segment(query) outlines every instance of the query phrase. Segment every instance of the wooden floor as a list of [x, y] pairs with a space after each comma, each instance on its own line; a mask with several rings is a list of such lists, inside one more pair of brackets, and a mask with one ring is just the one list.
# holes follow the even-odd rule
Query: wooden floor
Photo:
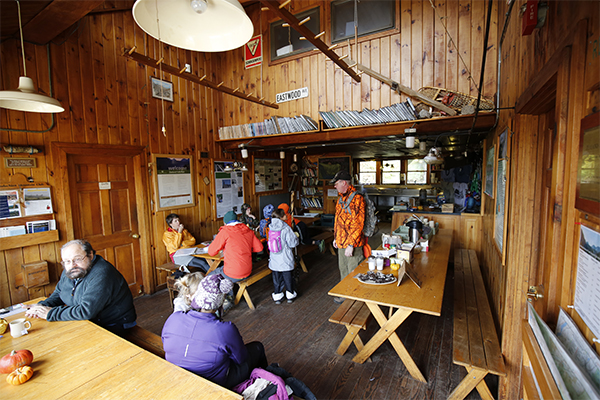
[[[452, 390], [466, 374], [465, 369], [452, 363], [453, 294], [452, 267], [449, 268], [441, 317], [413, 313], [396, 332], [427, 379], [427, 384], [413, 380], [388, 341], [373, 354], [371, 363], [358, 364], [351, 361], [357, 350], [353, 344], [344, 356], [338, 356], [335, 351], [347, 330], [341, 325], [330, 323], [328, 319], [338, 306], [327, 293], [339, 280], [337, 258], [328, 252], [322, 254], [317, 251], [304, 257], [310, 273], [300, 272], [298, 298], [291, 304], [284, 303], [276, 306], [271, 298], [272, 282], [269, 276], [248, 288], [257, 310], [250, 310], [243, 300], [226, 314], [225, 319], [235, 323], [245, 341], [260, 341], [264, 344], [269, 363], [278, 362], [280, 366], [305, 383], [319, 399], [446, 399]], [[152, 295], [139, 297], [135, 301], [139, 325], [159, 335], [165, 321], [171, 312], [167, 290], [163, 290]], [[377, 322], [373, 320], [366, 331], [361, 332], [361, 337], [366, 340], [378, 330]], [[497, 383], [493, 378], [488, 383], [492, 392], [496, 394]], [[380, 232], [389, 232], [389, 224], [380, 224]], [[372, 246], [378, 246], [379, 235], [369, 240]], [[467, 399], [480, 399], [475, 391]]]

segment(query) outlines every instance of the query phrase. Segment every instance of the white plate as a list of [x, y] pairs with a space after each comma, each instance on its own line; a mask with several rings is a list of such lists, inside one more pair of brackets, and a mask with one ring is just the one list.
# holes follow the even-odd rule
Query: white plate
[[387, 282], [379, 283], [370, 281], [366, 281], [362, 279], [363, 278], [359, 276], [357, 279], [360, 280], [358, 281], [365, 284], [376, 285], [387, 285], [396, 282], [397, 278], [394, 276], [392, 276], [393, 280]]

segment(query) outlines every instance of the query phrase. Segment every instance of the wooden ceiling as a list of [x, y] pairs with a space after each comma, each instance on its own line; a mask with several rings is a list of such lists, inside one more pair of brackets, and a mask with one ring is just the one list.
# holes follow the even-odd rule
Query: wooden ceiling
[[[24, 41], [42, 45], [52, 42], [61, 42], [61, 35], [68, 35], [82, 18], [91, 13], [103, 13], [131, 9], [136, 0], [109, 1], [99, 0], [20, 0], [21, 13]], [[357, 158], [386, 158], [402, 156], [424, 156], [423, 152], [419, 151], [418, 144], [412, 149], [407, 149], [403, 135], [387, 135], [363, 140], [332, 140], [328, 137], [319, 138], [318, 142], [305, 143], [301, 145], [307, 154], [327, 152], [345, 152]], [[475, 151], [485, 136], [486, 127], [493, 125], [491, 121], [479, 126], [478, 133], [466, 134], [464, 129], [460, 134], [439, 136], [439, 132], [429, 132], [418, 138], [426, 142], [428, 149], [435, 143], [447, 152], [462, 154], [467, 150]], [[17, 2], [12, 0], [0, 0], [0, 41], [11, 40], [19, 40], [19, 26]], [[268, 149], [297, 147], [275, 141], [262, 143], [262, 147]], [[257, 0], [243, 0], [239, 2], [246, 7], [257, 2]], [[484, 113], [480, 115], [480, 120], [488, 120], [489, 116], [481, 117]]]

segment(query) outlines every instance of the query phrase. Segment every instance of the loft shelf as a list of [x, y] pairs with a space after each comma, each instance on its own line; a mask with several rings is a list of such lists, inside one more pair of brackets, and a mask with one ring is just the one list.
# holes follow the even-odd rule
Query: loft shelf
[[[474, 115], [462, 115], [451, 117], [444, 117], [406, 121], [385, 124], [350, 127], [331, 129], [323, 129], [312, 131], [283, 134], [247, 137], [232, 139], [216, 140], [224, 149], [233, 150], [238, 150], [238, 145], [252, 140], [251, 147], [259, 146], [264, 148], [296, 145], [300, 146], [315, 143], [340, 142], [361, 139], [373, 139], [394, 136], [404, 136], [404, 129], [413, 127], [414, 124], [417, 129], [417, 136], [429, 136], [457, 130], [461, 131], [471, 129], [473, 122]], [[484, 131], [493, 127], [496, 120], [496, 114], [492, 112], [479, 112], [474, 131]]]

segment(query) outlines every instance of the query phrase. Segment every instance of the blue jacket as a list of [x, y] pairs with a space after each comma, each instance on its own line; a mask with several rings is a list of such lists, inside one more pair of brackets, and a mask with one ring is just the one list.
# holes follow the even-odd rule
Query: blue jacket
[[118, 325], [133, 326], [136, 319], [136, 315], [131, 292], [126, 281], [119, 271], [111, 264], [98, 255], [94, 256], [91, 269], [75, 288], [75, 281], [69, 278], [63, 270], [59, 281], [54, 291], [49, 298], [39, 303], [42, 305], [52, 307], [47, 316], [47, 321], [89, 320], [103, 327]]
[[162, 339], [166, 360], [185, 369], [197, 374], [219, 385], [225, 384], [230, 363], [233, 362], [239, 364], [245, 362], [248, 357], [248, 353], [238, 329], [233, 323], [221, 321], [212, 313], [203, 313], [191, 310], [187, 312], [176, 312], [170, 315], [165, 324], [162, 331]]
[[295, 264], [293, 250], [299, 243], [299, 239], [287, 223], [277, 218], [273, 218], [269, 227], [269, 233], [276, 231], [281, 231], [282, 251], [278, 253], [270, 253], [269, 268], [273, 271], [283, 272], [293, 270]]

